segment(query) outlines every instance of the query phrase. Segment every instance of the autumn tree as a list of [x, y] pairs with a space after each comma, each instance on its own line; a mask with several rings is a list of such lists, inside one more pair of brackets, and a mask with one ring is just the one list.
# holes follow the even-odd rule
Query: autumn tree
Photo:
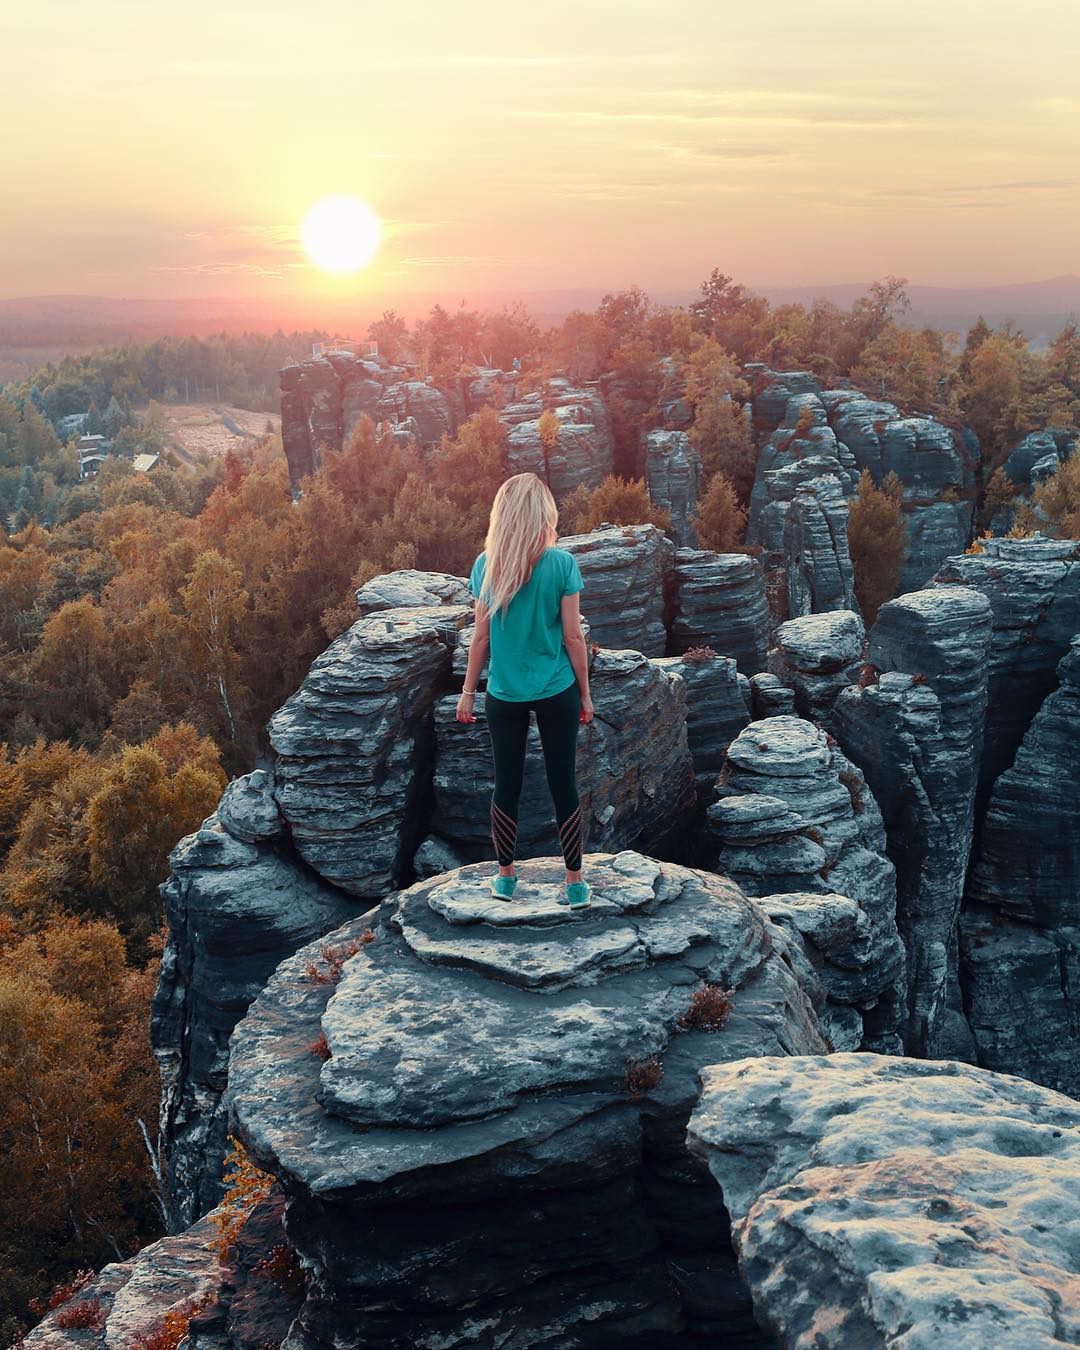
[[1033, 495], [1030, 523], [1059, 538], [1080, 539], [1080, 453], [1074, 451], [1052, 475], [1037, 486]]
[[230, 741], [237, 742], [237, 718], [242, 710], [243, 690], [239, 682], [239, 657], [237, 642], [240, 636], [248, 597], [239, 568], [213, 548], [199, 555], [181, 595], [192, 635], [199, 669], [208, 687], [214, 690], [219, 700]]
[[755, 474], [756, 456], [751, 437], [751, 429], [742, 404], [735, 400], [748, 396], [748, 386], [741, 377], [732, 354], [711, 339], [698, 339], [687, 360], [685, 369], [687, 397], [694, 409], [694, 420], [689, 433], [690, 441], [700, 456], [706, 484], [717, 473], [722, 474], [734, 488], [739, 501], [748, 502]]
[[876, 486], [869, 471], [864, 469], [860, 475], [857, 496], [849, 500], [848, 539], [854, 574], [855, 592], [867, 629], [871, 626], [881, 606], [896, 594], [908, 549], [907, 528], [902, 509], [902, 485], [894, 473], [887, 474], [880, 488]]
[[715, 471], [699, 504], [694, 520], [700, 547], [720, 552], [732, 552], [744, 544], [747, 513], [741, 504], [733, 485], [722, 472]]
[[992, 469], [1003, 461], [1017, 432], [1017, 417], [1021, 394], [1021, 367], [1020, 350], [1015, 340], [995, 333], [981, 342], [971, 357], [969, 378], [958, 389], [959, 406], [979, 439], [985, 466]]
[[110, 701], [111, 662], [108, 635], [100, 607], [88, 599], [65, 603], [46, 623], [32, 665], [32, 678], [45, 725], [54, 737], [68, 736], [76, 740], [93, 740], [104, 726]]
[[[564, 533], [585, 533], [603, 524], [624, 525], [651, 523], [665, 531], [671, 531], [671, 514], [652, 503], [644, 479], [626, 479], [610, 474], [585, 497], [572, 501], [568, 498], [560, 513]], [[572, 526], [570, 519], [563, 520], [564, 514], [574, 516]]]

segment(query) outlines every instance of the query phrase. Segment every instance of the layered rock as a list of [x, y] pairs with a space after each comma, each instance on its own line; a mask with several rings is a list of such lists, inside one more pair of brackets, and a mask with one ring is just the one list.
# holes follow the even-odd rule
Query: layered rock
[[706, 1160], [725, 1197], [742, 1274], [751, 1289], [758, 1318], [784, 1346], [856, 1350], [899, 1345], [981, 1350], [991, 1346], [1057, 1350], [1080, 1340], [1080, 1303], [1071, 1230], [1080, 1178], [1080, 1104], [1038, 1086], [961, 1064], [842, 1054], [829, 1056], [750, 1059], [704, 1070], [704, 1095], [690, 1122], [690, 1150]]
[[340, 925], [359, 906], [292, 859], [280, 840], [281, 827], [270, 774], [257, 771], [229, 784], [217, 810], [196, 833], [181, 840], [170, 856], [171, 875], [162, 889], [169, 932], [153, 1006], [151, 1040], [162, 1078], [160, 1133], [169, 1141], [167, 1175], [171, 1227], [181, 1229], [216, 1204], [221, 1197], [221, 1164], [226, 1148], [226, 1124], [219, 1102], [228, 1077], [228, 1036], [280, 961], [303, 944]]
[[695, 648], [708, 647], [735, 660], [740, 672], [750, 677], [765, 669], [769, 621], [761, 563], [748, 553], [719, 554], [708, 550], [680, 549], [675, 552], [673, 575], [673, 611], [670, 627], [670, 650], [679, 655]]
[[754, 362], [745, 364], [744, 373], [751, 385], [753, 425], [757, 433], [770, 434], [784, 421], [790, 399], [800, 395], [820, 395], [822, 391], [821, 382], [809, 371], [776, 371], [761, 363]]
[[899, 586], [900, 593], [920, 589], [931, 583], [936, 571], [943, 561], [964, 552], [972, 536], [974, 505], [973, 500], [938, 501], [930, 505], [913, 507], [906, 514], [907, 536], [907, 551], [902, 568]]
[[519, 376], [516, 372], [481, 366], [464, 378], [463, 401], [467, 415], [471, 415], [486, 407], [493, 407], [500, 411], [516, 399]]
[[1011, 767], [996, 779], [982, 826], [980, 852], [969, 882], [966, 910], [961, 920], [961, 986], [980, 1064], [1022, 1076], [1080, 1097], [1080, 1000], [1080, 784], [1075, 767], [1080, 737], [1080, 636], [1059, 666], [1059, 689], [1048, 696], [1028, 730]]
[[805, 482], [794, 495], [785, 514], [783, 544], [787, 591], [787, 612], [791, 618], [834, 610], [858, 610], [854, 587], [854, 574], [848, 546], [848, 507], [841, 481], [835, 474], [827, 474]]
[[[168, 1319], [189, 1323], [184, 1345], [193, 1350], [255, 1350], [283, 1343], [298, 1309], [300, 1293], [289, 1280], [276, 1281], [263, 1263], [276, 1250], [285, 1253], [282, 1219], [284, 1200], [277, 1187], [253, 1207], [239, 1232], [233, 1251], [223, 1262], [212, 1247], [221, 1237], [214, 1220], [225, 1211], [215, 1211], [179, 1234], [152, 1243], [128, 1260], [108, 1264], [92, 1281], [27, 1334], [21, 1344], [44, 1350], [75, 1350], [76, 1346], [115, 1350], [170, 1343]], [[96, 1309], [99, 1325], [70, 1328], [63, 1325], [82, 1309]]]
[[1015, 486], [1023, 492], [1033, 487], [1038, 478], [1034, 471], [1037, 465], [1056, 467], [1073, 453], [1077, 439], [1076, 428], [1047, 428], [1027, 434], [1013, 447], [1003, 465], [1004, 472]]
[[443, 437], [452, 434], [455, 424], [447, 398], [433, 384], [415, 379], [388, 384], [383, 390], [376, 404], [377, 419], [393, 424], [401, 424], [410, 421], [415, 430], [415, 436], [421, 448], [430, 448], [439, 445]]
[[911, 593], [883, 605], [869, 638], [870, 676], [882, 671], [878, 680], [844, 688], [835, 702], [831, 727], [847, 755], [862, 770], [885, 819], [889, 855], [897, 869], [897, 922], [908, 952], [908, 1013], [904, 1044], [912, 1053], [933, 1054], [965, 1037], [956, 985], [956, 923], [973, 836], [975, 791], [986, 709], [986, 665], [991, 633], [990, 605], [980, 592], [959, 586]]
[[[703, 1065], [738, 1057], [822, 1051], [809, 993], [786, 960], [787, 940], [730, 882], [628, 853], [588, 856], [584, 863], [595, 888], [592, 909], [576, 914], [556, 904], [562, 859], [527, 862], [513, 906], [491, 899], [486, 865], [418, 884], [384, 903], [365, 942], [357, 924], [333, 935], [345, 958], [340, 980], [319, 976], [320, 950], [311, 947], [282, 965], [234, 1036], [230, 1098], [237, 1131], [258, 1164], [279, 1174], [289, 1196], [285, 1227], [308, 1272], [308, 1296], [289, 1338], [296, 1347], [449, 1347], [480, 1343], [663, 1346], [693, 1332], [708, 1339], [741, 1333], [756, 1345], [741, 1293], [733, 1284], [720, 1192], [685, 1151], [684, 1134]], [[731, 990], [732, 1010], [720, 1031], [680, 1030], [679, 1023], [703, 982]]]
[[794, 716], [796, 712], [793, 690], [786, 686], [773, 672], [762, 672], [750, 678], [753, 720], [760, 720], [766, 717], [782, 715]]
[[319, 468], [321, 449], [341, 449], [363, 415], [377, 422], [380, 416], [378, 405], [387, 384], [404, 373], [378, 358], [362, 358], [348, 351], [336, 351], [285, 366], [280, 372], [282, 440], [293, 488], [297, 490], [303, 478]]
[[692, 654], [659, 659], [655, 664], [681, 678], [685, 688], [687, 739], [696, 777], [699, 801], [711, 800], [713, 783], [723, 767], [728, 746], [750, 720], [750, 681], [739, 673], [734, 659], [720, 656], [707, 647]]
[[[510, 427], [507, 439], [506, 461], [508, 474], [534, 472], [546, 481], [556, 499], [561, 500], [580, 485], [593, 489], [614, 470], [614, 443], [609, 414], [598, 390], [574, 388], [566, 378], [558, 377], [549, 381], [544, 391], [531, 393], [503, 408], [499, 418]], [[546, 410], [554, 414], [555, 432], [549, 440], [542, 433], [540, 420]]]
[[901, 1049], [895, 1031], [901, 1019], [904, 953], [896, 925], [896, 875], [886, 855], [882, 818], [862, 776], [821, 729], [798, 717], [776, 716], [749, 724], [729, 746], [726, 767], [717, 785], [719, 800], [708, 808], [711, 847], [707, 858], [751, 896], [771, 897], [762, 904], [781, 903], [784, 920], [811, 943], [835, 1014], [838, 1036], [893, 1052]]
[[443, 605], [460, 606], [473, 604], [473, 598], [464, 579], [451, 574], [407, 569], [402, 569], [391, 573], [379, 575], [357, 590], [355, 598], [360, 615], [364, 616], [384, 610], [418, 608]]
[[648, 656], [663, 656], [667, 643], [666, 621], [671, 587], [674, 551], [669, 539], [655, 525], [603, 526], [587, 534], [567, 536], [559, 540], [559, 546], [576, 556], [584, 584], [579, 605], [590, 626], [593, 642], [606, 648], [632, 648]]
[[[590, 685], [597, 717], [580, 731], [577, 764], [585, 846], [591, 849], [613, 851], [634, 845], [667, 857], [683, 857], [688, 849], [695, 797], [694, 767], [687, 741], [687, 697], [685, 681], [664, 662], [652, 661], [635, 651], [596, 651], [591, 662]], [[474, 725], [455, 721], [456, 695], [449, 695], [435, 706], [437, 744], [432, 830], [467, 859], [490, 858], [492, 851], [489, 817], [493, 772], [482, 698], [476, 702]], [[525, 776], [519, 812], [518, 857], [526, 858], [549, 853], [559, 841], [536, 726], [531, 724], [527, 743]]]
[[853, 457], [838, 441], [835, 433], [827, 422], [825, 409], [818, 395], [806, 394], [791, 398], [782, 423], [770, 436], [759, 451], [748, 511], [747, 538], [750, 544], [762, 543], [767, 550], [777, 551], [782, 547], [783, 527], [787, 506], [799, 488], [815, 477], [830, 473], [839, 479], [845, 496], [852, 492], [859, 473]]
[[841, 690], [859, 679], [864, 658], [866, 637], [862, 620], [857, 613], [847, 610], [836, 610], [829, 613], [815, 614], [789, 620], [778, 627], [774, 635], [774, 645], [769, 654], [770, 672], [792, 691], [795, 712], [829, 730], [833, 707]]
[[271, 719], [268, 735], [276, 754], [276, 798], [298, 854], [321, 875], [354, 895], [378, 898], [404, 878], [421, 836], [434, 746], [432, 707], [449, 683], [452, 647], [471, 612], [464, 606], [446, 605], [439, 607], [385, 610], [360, 619], [316, 659], [300, 688]]
[[980, 798], [983, 803], [994, 779], [1011, 764], [1021, 740], [1046, 695], [1055, 688], [1057, 666], [1068, 651], [1072, 638], [1080, 629], [1080, 545], [1075, 541], [1048, 539], [1038, 536], [1021, 539], [988, 539], [978, 543], [981, 551], [950, 558], [939, 570], [931, 584], [936, 588], [960, 586], [980, 590], [990, 602], [993, 618], [988, 660], [988, 703], [984, 748], [980, 771]]
[[694, 522], [697, 509], [702, 468], [700, 458], [685, 432], [677, 430], [654, 430], [645, 437], [645, 462], [648, 491], [653, 503], [670, 513], [672, 522], [671, 535], [678, 547], [696, 548], [698, 542]]

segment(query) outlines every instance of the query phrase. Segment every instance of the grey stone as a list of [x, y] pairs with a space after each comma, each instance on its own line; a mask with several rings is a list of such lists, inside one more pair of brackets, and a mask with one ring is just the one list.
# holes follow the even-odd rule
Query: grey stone
[[441, 605], [460, 606], [474, 604], [465, 579], [445, 573], [422, 571], [414, 569], [403, 569], [375, 577], [356, 591], [356, 603], [362, 616], [385, 610], [401, 608], [418, 608]]
[[858, 681], [864, 658], [866, 636], [861, 617], [853, 611], [836, 610], [828, 613], [809, 615], [789, 620], [777, 628], [769, 658], [770, 669], [792, 692], [794, 708], [800, 715], [829, 729], [835, 700], [842, 689]]
[[1059, 1350], [1080, 1338], [1073, 1233], [1080, 1189], [1080, 1105], [1044, 1088], [966, 1065], [840, 1053], [830, 1056], [749, 1059], [703, 1071], [704, 1095], [689, 1124], [689, 1148], [705, 1160], [724, 1194], [743, 1276], [752, 1291], [757, 1317], [783, 1345], [851, 1350], [890, 1346]]
[[441, 391], [432, 384], [414, 380], [389, 384], [383, 390], [376, 405], [377, 418], [398, 425], [411, 418], [416, 427], [420, 446], [430, 448], [439, 445], [444, 437], [453, 433], [454, 421], [448, 401]]
[[646, 476], [650, 499], [658, 506], [670, 513], [672, 521], [672, 536], [677, 546], [696, 548], [698, 543], [694, 521], [697, 511], [702, 469], [700, 457], [691, 444], [685, 432], [676, 430], [654, 430], [645, 437]]
[[727, 748], [735, 737], [750, 720], [749, 703], [749, 681], [739, 673], [733, 658], [702, 652], [700, 658], [674, 657], [662, 658], [655, 663], [662, 669], [678, 675], [685, 682], [687, 737], [697, 779], [699, 795], [709, 787], [722, 768]]
[[936, 571], [949, 558], [964, 551], [971, 540], [974, 503], [970, 500], [937, 502], [926, 506], [913, 507], [906, 515], [907, 535], [907, 552], [903, 565], [899, 586], [901, 593], [920, 589], [930, 584]]
[[[257, 1164], [280, 1175], [289, 1198], [285, 1224], [307, 1272], [308, 1296], [289, 1338], [307, 1346], [462, 1346], [511, 1334], [520, 1345], [544, 1344], [660, 1346], [673, 1341], [684, 1283], [705, 1334], [715, 1336], [733, 1319], [751, 1328], [732, 1271], [720, 1192], [685, 1151], [685, 1130], [703, 1065], [732, 1057], [824, 1050], [812, 1003], [822, 995], [811, 968], [794, 975], [785, 933], [724, 879], [625, 852], [585, 857], [597, 907], [575, 913], [558, 906], [561, 859], [533, 859], [521, 868], [520, 901], [504, 905], [492, 923], [488, 864], [418, 884], [385, 902], [372, 924], [373, 941], [356, 944], [337, 984], [309, 977], [321, 956], [314, 946], [284, 962], [234, 1036], [230, 1099], [234, 1126]], [[680, 1031], [678, 1022], [703, 979], [732, 990], [732, 1011], [720, 1032]], [[630, 1087], [627, 1064], [656, 1054], [662, 1072]], [[328, 940], [345, 950], [360, 928], [349, 924]], [[325, 1059], [306, 1048], [322, 1034], [331, 1054]]]
[[674, 575], [674, 608], [670, 630], [670, 647], [674, 653], [684, 653], [694, 648], [709, 647], [721, 655], [733, 657], [741, 673], [751, 677], [764, 669], [766, 662], [768, 616], [761, 565], [755, 557], [741, 553], [721, 554], [706, 550], [679, 549], [675, 554]]
[[897, 922], [908, 952], [908, 1013], [904, 1035], [908, 1052], [935, 1054], [940, 1043], [956, 1029], [949, 1027], [950, 1008], [956, 1008], [956, 923], [973, 836], [975, 791], [986, 709], [986, 667], [991, 625], [990, 605], [980, 592], [958, 586], [910, 593], [884, 605], [870, 634], [869, 663], [883, 673], [876, 683], [842, 689], [834, 705], [832, 728], [847, 756], [862, 770], [885, 819], [889, 856], [897, 868]]
[[1030, 489], [1037, 480], [1034, 470], [1037, 465], [1052, 461], [1055, 466], [1070, 456], [1078, 439], [1076, 428], [1046, 428], [1028, 433], [1013, 447], [1003, 464], [1004, 472], [1015, 486], [1023, 491]]
[[761, 672], [751, 677], [750, 682], [751, 687], [753, 720], [759, 720], [771, 716], [795, 714], [795, 703], [793, 690], [782, 683], [778, 676], [770, 672]]
[[667, 641], [665, 622], [674, 550], [669, 538], [652, 524], [630, 526], [603, 525], [588, 534], [561, 537], [558, 546], [573, 554], [581, 570], [584, 586], [581, 596], [581, 610], [589, 624], [593, 642], [605, 648], [632, 648], [648, 656], [663, 656]]
[[387, 610], [360, 619], [317, 658], [300, 688], [270, 720], [270, 741], [276, 753], [277, 800], [298, 853], [321, 875], [355, 895], [378, 898], [401, 881], [418, 844], [422, 825], [416, 809], [429, 781], [433, 740], [432, 709], [449, 679], [452, 646], [470, 614], [466, 606]]
[[274, 793], [274, 776], [265, 770], [259, 769], [230, 782], [225, 789], [217, 807], [217, 815], [224, 829], [235, 839], [250, 843], [273, 838], [281, 833], [281, 819]]

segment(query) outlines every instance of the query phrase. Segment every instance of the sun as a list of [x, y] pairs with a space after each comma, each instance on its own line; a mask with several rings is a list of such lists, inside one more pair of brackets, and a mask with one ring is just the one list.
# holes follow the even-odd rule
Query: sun
[[344, 194], [335, 194], [322, 199], [310, 208], [302, 224], [302, 239], [310, 259], [317, 267], [333, 273], [346, 274], [356, 272], [371, 262], [380, 246], [380, 223], [374, 211], [358, 198]]

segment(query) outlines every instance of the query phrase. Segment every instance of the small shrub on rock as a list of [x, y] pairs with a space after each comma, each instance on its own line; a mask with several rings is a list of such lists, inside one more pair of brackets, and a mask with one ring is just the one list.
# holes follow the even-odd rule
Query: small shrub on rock
[[838, 775], [839, 781], [847, 790], [851, 799], [853, 812], [858, 815], [865, 809], [864, 792], [864, 785], [858, 774], [850, 769], [842, 769]]
[[289, 1243], [278, 1243], [253, 1268], [255, 1273], [270, 1280], [279, 1287], [289, 1299], [298, 1299], [304, 1294], [305, 1284], [303, 1269], [296, 1251]]
[[[218, 1209], [209, 1216], [218, 1234], [217, 1238], [208, 1244], [223, 1262], [227, 1260], [240, 1232], [254, 1208], [268, 1195], [274, 1180], [273, 1176], [260, 1170], [249, 1158], [243, 1145], [231, 1134], [228, 1139], [232, 1147], [225, 1159], [224, 1181], [226, 1190]], [[146, 1350], [159, 1350], [156, 1346]]]
[[331, 1051], [324, 1032], [320, 1032], [319, 1036], [307, 1046], [308, 1051], [314, 1054], [325, 1062], [331, 1057]]
[[192, 1301], [183, 1307], [170, 1310], [147, 1331], [135, 1334], [132, 1343], [133, 1350], [176, 1350], [187, 1339], [191, 1320], [198, 1311], [214, 1298], [214, 1294], [208, 1293], [200, 1301]]
[[877, 683], [880, 676], [880, 672], [877, 667], [869, 663], [864, 663], [861, 668], [858, 683], [858, 688], [867, 688]]
[[682, 654], [682, 660], [690, 664], [703, 664], [716, 658], [718, 654], [711, 646], [703, 645], [690, 648]]
[[656, 1054], [644, 1059], [627, 1061], [625, 1084], [631, 1100], [637, 1100], [642, 1093], [650, 1091], [658, 1085], [663, 1075], [663, 1067]]
[[719, 1031], [725, 1023], [733, 1007], [733, 990], [725, 990], [714, 984], [703, 983], [692, 995], [686, 1010], [678, 1019], [678, 1026], [684, 1030]]
[[68, 1279], [56, 1285], [47, 1299], [30, 1299], [29, 1304], [30, 1310], [39, 1317], [44, 1317], [50, 1312], [70, 1301], [96, 1278], [95, 1272], [87, 1268], [79, 1270]]
[[62, 1307], [56, 1314], [55, 1323], [57, 1327], [65, 1329], [92, 1329], [99, 1330], [104, 1327], [106, 1318], [105, 1310], [97, 1297]]
[[336, 983], [340, 980], [345, 962], [360, 951], [364, 947], [375, 940], [375, 933], [367, 927], [360, 936], [349, 939], [335, 948], [326, 943], [320, 944], [320, 962], [308, 962], [305, 968], [305, 973], [310, 981], [317, 984]]

